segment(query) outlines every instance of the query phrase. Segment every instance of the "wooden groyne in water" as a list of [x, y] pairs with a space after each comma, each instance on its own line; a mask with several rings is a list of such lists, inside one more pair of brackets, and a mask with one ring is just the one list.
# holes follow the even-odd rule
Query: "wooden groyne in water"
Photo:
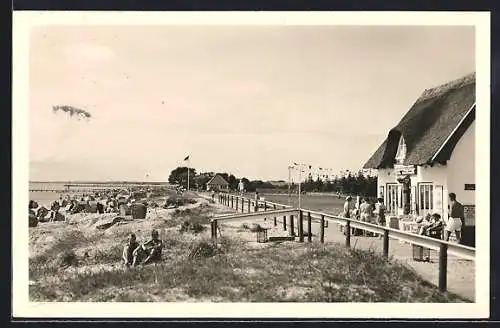
[[77, 192], [75, 193], [84, 192], [89, 192], [104, 191], [112, 189], [113, 188], [92, 188], [78, 189], [73, 188], [69, 189], [29, 189], [29, 192], [49, 192], [58, 193]]
[[43, 192], [64, 193], [73, 192], [77, 193], [92, 192], [96, 192], [107, 191], [115, 189], [120, 189], [139, 188], [156, 188], [169, 187], [169, 184], [142, 184], [139, 183], [135, 184], [65, 184], [63, 188], [30, 188], [29, 191], [32, 192]]

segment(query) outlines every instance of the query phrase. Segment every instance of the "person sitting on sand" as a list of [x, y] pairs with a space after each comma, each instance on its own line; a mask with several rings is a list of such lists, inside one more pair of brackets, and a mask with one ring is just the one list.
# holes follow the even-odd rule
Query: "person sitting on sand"
[[136, 266], [138, 262], [140, 262], [141, 258], [145, 255], [147, 255], [146, 259], [141, 264], [146, 264], [151, 262], [160, 260], [161, 256], [161, 251], [163, 247], [163, 242], [159, 238], [159, 234], [157, 230], [153, 230], [151, 234], [152, 239], [142, 244], [134, 250], [133, 255], [133, 266]]
[[136, 240], [136, 235], [132, 232], [129, 236], [128, 242], [127, 243], [124, 247], [122, 257], [126, 266], [132, 265], [134, 260], [134, 256], [133, 254], [135, 250], [139, 247], [139, 243]]
[[51, 206], [51, 212], [50, 221], [55, 221], [60, 208], [60, 205], [58, 201], [54, 201]]

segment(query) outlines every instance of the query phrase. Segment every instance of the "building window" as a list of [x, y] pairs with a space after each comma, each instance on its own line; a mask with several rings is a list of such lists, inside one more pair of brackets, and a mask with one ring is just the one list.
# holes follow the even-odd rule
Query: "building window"
[[399, 140], [399, 142], [397, 152], [395, 158], [396, 162], [402, 165], [406, 156], [407, 149], [406, 148], [406, 144], [402, 135]]
[[421, 215], [425, 215], [433, 210], [433, 199], [434, 201], [433, 192], [433, 184], [431, 183], [420, 183], [419, 186], [419, 206], [418, 204], [419, 211]]

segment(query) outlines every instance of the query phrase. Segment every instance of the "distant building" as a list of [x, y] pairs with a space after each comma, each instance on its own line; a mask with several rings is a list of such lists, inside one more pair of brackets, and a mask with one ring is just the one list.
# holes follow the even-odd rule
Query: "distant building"
[[193, 178], [197, 189], [206, 189], [206, 182], [208, 182], [213, 176], [213, 174], [207, 173], [200, 173], [200, 174]]
[[386, 139], [366, 163], [364, 169], [377, 169], [379, 195], [384, 198], [388, 212], [393, 215], [402, 215], [406, 214], [423, 215], [430, 213], [438, 213], [443, 217], [447, 216], [448, 194], [452, 192], [457, 195], [457, 200], [464, 205], [466, 212], [466, 225], [475, 225], [474, 209], [475, 201], [475, 72], [462, 78], [425, 91], [396, 126], [390, 130]]
[[219, 191], [228, 191], [229, 189], [229, 183], [221, 176], [217, 174], [208, 182], [207, 183], [207, 189], [208, 191], [212, 190]]

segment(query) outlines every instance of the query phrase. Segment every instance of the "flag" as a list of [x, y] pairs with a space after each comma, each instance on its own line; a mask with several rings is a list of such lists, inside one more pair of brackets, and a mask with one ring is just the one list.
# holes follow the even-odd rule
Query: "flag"
[[190, 155], [189, 155], [185, 157], [184, 160], [185, 161], [189, 160]]

